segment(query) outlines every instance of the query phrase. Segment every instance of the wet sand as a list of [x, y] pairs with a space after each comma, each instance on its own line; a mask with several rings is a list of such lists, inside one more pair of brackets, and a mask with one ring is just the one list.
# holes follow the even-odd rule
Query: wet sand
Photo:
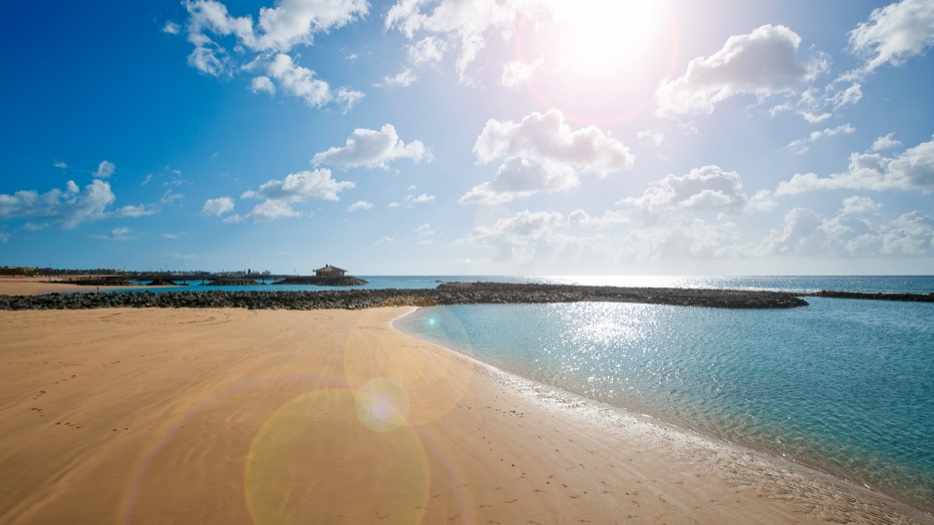
[[865, 490], [787, 463], [650, 422], [534, 384], [394, 330], [389, 323], [412, 308], [379, 308], [363, 310], [253, 311], [238, 309], [119, 309], [0, 312], [0, 480], [0, 524], [87, 523], [212, 523], [265, 525], [299, 523], [930, 523], [934, 520]]

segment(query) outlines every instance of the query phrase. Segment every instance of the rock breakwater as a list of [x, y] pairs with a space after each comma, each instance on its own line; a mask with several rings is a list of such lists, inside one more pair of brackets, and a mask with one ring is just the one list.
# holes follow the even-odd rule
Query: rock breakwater
[[53, 294], [30, 296], [0, 296], [0, 310], [122, 308], [228, 308], [304, 310], [319, 309], [358, 309], [382, 306], [420, 306], [466, 304], [498, 304], [592, 302], [624, 302], [724, 308], [749, 308], [762, 309], [806, 306], [807, 302], [789, 293], [760, 291], [660, 288], [629, 288], [567, 285], [478, 283], [444, 283], [433, 289], [392, 289], [304, 291], [193, 291]]

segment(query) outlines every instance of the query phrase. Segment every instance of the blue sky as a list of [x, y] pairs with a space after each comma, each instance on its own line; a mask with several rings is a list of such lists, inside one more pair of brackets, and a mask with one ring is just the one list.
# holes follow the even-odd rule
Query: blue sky
[[157, 1], [17, 2], [7, 7], [0, 30], [6, 65], [0, 99], [0, 264], [84, 268], [253, 270], [304, 274], [329, 262], [357, 274], [929, 274], [934, 266], [934, 56], [934, 1], [712, 1], [388, 0]]

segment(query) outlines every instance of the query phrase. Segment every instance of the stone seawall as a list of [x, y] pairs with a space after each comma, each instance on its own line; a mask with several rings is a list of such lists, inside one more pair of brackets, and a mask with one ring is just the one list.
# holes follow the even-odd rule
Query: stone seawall
[[304, 292], [300, 291], [195, 291], [51, 294], [32, 296], [0, 296], [0, 310], [122, 308], [230, 308], [303, 310], [320, 309], [358, 309], [382, 306], [420, 306], [466, 304], [496, 304], [592, 302], [622, 302], [729, 308], [747, 308], [762, 309], [806, 306], [807, 302], [789, 293], [760, 291], [659, 288], [626, 288], [595, 286], [481, 283], [444, 283], [433, 289], [383, 289]]

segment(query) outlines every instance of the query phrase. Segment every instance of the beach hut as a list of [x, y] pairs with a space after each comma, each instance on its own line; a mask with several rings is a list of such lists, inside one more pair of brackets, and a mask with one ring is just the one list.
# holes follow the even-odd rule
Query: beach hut
[[315, 270], [315, 275], [318, 277], [341, 277], [345, 276], [346, 270], [328, 264], [324, 267]]

